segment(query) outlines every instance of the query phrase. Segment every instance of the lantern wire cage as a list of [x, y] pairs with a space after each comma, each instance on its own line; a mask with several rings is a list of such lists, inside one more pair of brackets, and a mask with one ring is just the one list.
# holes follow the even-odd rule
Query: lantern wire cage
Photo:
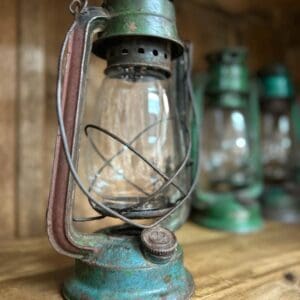
[[[68, 32], [64, 41], [61, 54], [59, 61], [59, 72], [57, 84], [57, 113], [60, 132], [65, 154], [70, 170], [72, 176], [78, 186], [82, 192], [87, 198], [91, 206], [100, 215], [92, 217], [73, 217], [73, 222], [88, 222], [102, 219], [106, 217], [116, 217], [126, 223], [142, 229], [147, 229], [155, 227], [165, 220], [185, 203], [191, 195], [196, 186], [199, 173], [199, 167], [198, 160], [195, 162], [196, 166], [193, 180], [188, 190], [184, 191], [175, 181], [185, 168], [191, 167], [191, 158], [192, 141], [187, 118], [188, 112], [186, 112], [185, 118], [178, 118], [182, 125], [186, 152], [175, 173], [170, 177], [165, 174], [151, 162], [134, 148], [133, 144], [149, 130], [161, 123], [174, 119], [173, 117], [160, 120], [152, 124], [137, 134], [131, 141], [127, 142], [106, 129], [92, 124], [85, 125], [84, 133], [92, 147], [97, 154], [105, 163], [98, 171], [95, 176], [100, 175], [105, 168], [112, 165], [113, 160], [123, 153], [124, 149], [131, 151], [131, 152], [144, 162], [164, 180], [164, 184], [151, 194], [148, 193], [127, 178], [123, 177], [127, 182], [145, 195], [144, 203], [148, 202], [171, 185], [179, 191], [181, 195], [176, 202], [171, 204], [165, 209], [159, 210], [159, 215], [155, 214], [149, 211], [135, 213], [133, 210], [137, 207], [135, 205], [122, 210], [116, 210], [111, 208], [94, 198], [91, 194], [93, 183], [86, 189], [77, 171], [75, 160], [70, 150], [64, 123], [62, 103], [62, 90], [63, 64], [64, 58], [67, 53], [67, 42], [74, 28], [76, 22]], [[104, 134], [124, 146], [109, 158], [103, 156], [90, 134], [93, 129]], [[194, 99], [192, 83], [190, 78], [191, 68], [191, 60], [186, 50], [184, 56], [186, 63], [184, 80], [186, 83], [188, 91], [188, 96], [191, 106], [193, 117], [198, 127], [199, 121]], [[132, 220], [134, 219], [141, 219], [152, 218], [159, 218], [150, 225], [141, 224]]]

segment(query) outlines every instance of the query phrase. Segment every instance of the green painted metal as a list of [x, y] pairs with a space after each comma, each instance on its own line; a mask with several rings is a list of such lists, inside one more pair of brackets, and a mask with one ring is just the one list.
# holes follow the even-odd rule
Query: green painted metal
[[100, 56], [105, 57], [106, 46], [109, 45], [109, 41], [123, 37], [152, 37], [158, 39], [162, 39], [171, 43], [172, 47], [172, 56], [175, 58], [182, 55], [184, 47], [178, 36], [176, 22], [175, 10], [172, 1], [168, 0], [105, 0], [103, 6], [109, 13], [111, 17], [107, 24], [106, 30], [102, 35], [94, 48], [94, 52]]
[[[226, 49], [224, 51], [208, 56], [208, 60], [210, 64], [209, 73], [205, 75], [196, 75], [194, 82], [195, 95], [197, 103], [197, 108], [201, 117], [205, 114], [205, 105], [211, 105], [225, 108], [244, 108], [247, 112], [247, 118], [250, 137], [253, 142], [251, 145], [251, 153], [249, 160], [255, 171], [255, 180], [245, 187], [236, 191], [232, 191], [221, 193], [203, 191], [199, 184], [194, 194], [192, 220], [196, 223], [210, 228], [240, 233], [244, 233], [256, 231], [261, 229], [263, 225], [262, 216], [258, 200], [263, 190], [262, 181], [262, 170], [260, 160], [259, 108], [258, 97], [258, 91], [256, 83], [249, 78], [248, 69], [246, 65], [246, 50]], [[199, 131], [193, 123], [193, 133], [194, 145], [197, 144], [199, 137]], [[193, 156], [202, 155], [194, 146], [193, 151]], [[240, 199], [250, 199], [244, 204]]]
[[206, 93], [214, 95], [218, 94], [222, 94], [228, 92], [233, 92], [245, 94], [249, 92], [249, 75], [248, 69], [245, 63], [247, 54], [246, 50], [242, 48], [229, 48], [218, 52], [207, 55], [207, 59], [209, 64], [208, 78], [208, 82], [206, 88]]
[[260, 91], [262, 99], [271, 101], [280, 99], [283, 100], [292, 100], [294, 97], [294, 88], [292, 80], [288, 70], [284, 65], [276, 64], [265, 68], [258, 72], [258, 80], [260, 83]]
[[165, 263], [156, 264], [147, 259], [141, 248], [139, 235], [134, 233], [126, 236], [121, 227], [119, 235], [115, 233], [111, 234], [107, 230], [104, 235], [98, 252], [83, 260], [77, 260], [73, 276], [64, 284], [63, 293], [65, 299], [72, 300], [97, 300], [101, 299], [118, 300], [126, 300], [128, 299], [137, 300], [141, 299], [146, 300], [162, 299], [166, 300], [181, 299], [189, 299], [193, 292], [194, 286], [192, 277], [183, 266], [183, 256], [181, 247], [178, 246], [173, 257]]
[[228, 92], [223, 92], [225, 93], [218, 94], [211, 97], [210, 96], [211, 101], [209, 104], [209, 105], [216, 106], [220, 106], [226, 108], [238, 109], [241, 108], [246, 108], [247, 104], [245, 101], [245, 99], [244, 95], [236, 93]]
[[299, 101], [296, 100], [296, 98], [294, 98], [291, 105], [291, 117], [293, 126], [293, 130], [295, 142], [299, 145], [300, 145], [300, 124], [299, 120], [300, 114], [300, 105]]
[[[215, 229], [240, 233], [246, 233], [260, 230], [263, 226], [262, 213], [258, 201], [251, 201], [249, 204], [245, 205], [239, 202], [238, 195], [232, 192], [216, 194], [218, 193], [207, 193], [197, 189], [194, 196], [194, 201], [193, 205], [194, 209], [192, 213], [192, 220], [196, 223], [203, 226]], [[262, 193], [263, 187], [261, 182], [258, 182], [245, 189], [241, 192], [243, 197], [250, 199], [257, 199]]]
[[199, 225], [214, 229], [227, 231], [239, 233], [245, 233], [254, 232], [260, 230], [263, 226], [263, 222], [261, 216], [261, 212], [260, 207], [258, 203], [254, 203], [251, 205], [247, 206], [240, 204], [232, 195], [227, 198], [225, 196], [221, 201], [217, 201], [212, 205], [208, 205], [205, 209], [201, 210], [194, 210], [191, 217], [194, 222]]
[[300, 124], [299, 120], [300, 116], [300, 102], [296, 100], [295, 96], [291, 104], [291, 121], [293, 125], [293, 137], [294, 139], [293, 150], [292, 154], [294, 159], [292, 174], [292, 177], [295, 183], [299, 186], [300, 184]]

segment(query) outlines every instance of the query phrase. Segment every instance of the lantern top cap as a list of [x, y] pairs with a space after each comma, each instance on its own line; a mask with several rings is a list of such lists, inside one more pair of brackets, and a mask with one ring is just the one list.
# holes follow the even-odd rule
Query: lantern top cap
[[229, 93], [248, 94], [249, 90], [249, 74], [247, 64], [246, 66], [247, 50], [244, 48], [226, 48], [218, 51], [213, 52], [206, 56], [207, 60], [209, 64], [208, 76], [208, 80], [206, 88], [206, 93], [210, 95], [217, 95]]
[[106, 51], [112, 41], [119, 40], [125, 37], [140, 38], [144, 38], [148, 37], [169, 42], [171, 46], [171, 57], [176, 58], [183, 54], [184, 48], [183, 44], [178, 35], [176, 23], [176, 18], [174, 5], [173, 1], [169, 0], [105, 0], [101, 6], [107, 11], [110, 16], [105, 29], [94, 44], [93, 51], [95, 54], [103, 58], [106, 58]]
[[242, 47], [234, 47], [230, 48], [226, 48], [213, 52], [210, 53], [206, 55], [206, 59], [209, 64], [243, 64], [246, 62], [247, 54], [247, 49]]
[[291, 76], [286, 66], [282, 64], [278, 63], [274, 63], [263, 68], [257, 72], [257, 75], [260, 86], [261, 91], [262, 99], [270, 100], [274, 99], [275, 100], [281, 99], [286, 100], [293, 98], [294, 94], [294, 88]]

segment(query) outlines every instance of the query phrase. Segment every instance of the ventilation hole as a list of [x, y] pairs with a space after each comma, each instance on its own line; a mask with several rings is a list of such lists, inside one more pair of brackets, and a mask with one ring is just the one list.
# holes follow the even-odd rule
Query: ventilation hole
[[121, 51], [122, 55], [128, 55], [129, 51], [128, 53], [128, 49], [122, 49], [122, 53]]
[[165, 60], [166, 59], [168, 58], [168, 54], [165, 53], [164, 56]]
[[153, 54], [154, 56], [158, 56], [158, 51], [157, 50], [153, 50]]
[[146, 53], [145, 52], [144, 48], [139, 48], [138, 51], [138, 53], [142, 54]]

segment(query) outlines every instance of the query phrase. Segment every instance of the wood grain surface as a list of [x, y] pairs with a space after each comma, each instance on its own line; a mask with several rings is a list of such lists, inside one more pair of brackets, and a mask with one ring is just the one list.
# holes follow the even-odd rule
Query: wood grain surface
[[269, 14], [275, 11], [281, 10], [288, 12], [294, 11], [300, 9], [300, 2], [292, 0], [263, 0], [265, 1], [257, 0], [191, 0], [191, 1], [203, 6], [214, 8], [216, 10], [220, 10], [233, 15], [239, 14], [260, 13], [264, 13]]
[[1, 71], [0, 90], [0, 163], [1, 167], [0, 176], [1, 203], [0, 216], [1, 224], [0, 237], [13, 237], [15, 234], [15, 218], [16, 180], [16, 118], [17, 75], [17, 6], [15, 0], [1, 0], [0, 7], [0, 27], [3, 33], [0, 34], [0, 67]]
[[45, 65], [45, 46], [46, 29], [45, 24], [46, 2], [38, 0], [19, 0], [19, 63], [19, 81], [17, 153], [18, 153], [17, 208], [16, 220], [17, 226], [17, 236], [34, 236], [44, 234], [44, 220], [46, 205], [45, 197], [47, 198], [43, 192], [44, 174], [44, 164], [43, 153], [45, 128], [44, 125], [45, 103]]
[[[236, 235], [203, 229], [189, 223], [176, 233], [180, 242], [183, 246], [185, 255], [185, 264], [193, 275], [196, 285], [196, 291], [193, 299], [203, 299], [216, 300], [220, 299], [231, 300], [241, 299], [250, 300], [293, 300], [300, 299], [300, 226], [273, 224], [268, 224], [263, 231], [249, 235]], [[27, 300], [56, 300], [61, 299], [59, 291], [64, 278], [70, 274], [73, 262], [69, 259], [55, 253], [46, 239], [37, 238], [17, 241], [1, 242], [0, 253], [0, 299]]]

